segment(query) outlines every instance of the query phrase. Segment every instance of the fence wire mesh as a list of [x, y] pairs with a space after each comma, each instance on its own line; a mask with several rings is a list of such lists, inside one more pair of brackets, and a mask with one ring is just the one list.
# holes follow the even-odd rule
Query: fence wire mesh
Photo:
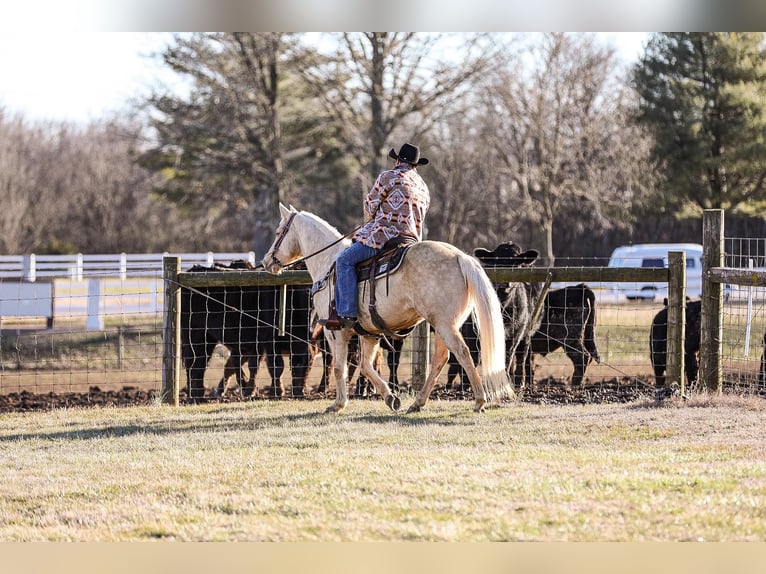
[[[142, 277], [53, 278], [39, 294], [19, 291], [16, 301], [10, 295], [18, 286], [13, 279], [0, 279], [5, 294], [0, 319], [0, 409], [9, 410], [66, 405], [147, 403], [158, 400], [163, 377], [163, 278], [160, 272]], [[200, 323], [187, 321], [186, 330], [204, 342], [197, 346], [187, 346], [185, 366], [203, 358], [201, 397], [228, 400], [248, 399], [250, 375], [254, 373], [252, 398], [305, 396], [333, 397], [335, 384], [321, 334], [316, 332], [309, 297], [291, 298], [286, 335], [280, 335], [276, 298], [246, 302], [245, 287], [198, 289]], [[567, 302], [549, 305], [554, 313], [545, 319], [557, 345], [536, 349], [534, 356], [534, 380], [525, 379], [521, 397], [543, 401], [554, 392], [563, 401], [614, 400], [629, 400], [641, 395], [653, 395], [657, 383], [650, 348], [651, 324], [664, 308], [661, 294], [650, 299], [627, 299], [618, 295], [610, 283], [589, 284], [596, 302], [593, 341], [597, 353], [580, 359], [587, 337], [583, 329], [583, 306]], [[766, 288], [733, 285], [725, 292], [723, 357], [724, 385], [745, 392], [763, 392], [763, 381], [759, 379], [766, 329]], [[764, 270], [765, 251], [763, 239], [726, 239], [726, 265]], [[403, 391], [412, 390], [414, 356], [411, 336], [404, 341], [395, 375]], [[435, 392], [445, 398], [449, 382], [454, 397], [470, 398], [449, 366], [440, 373]], [[352, 396], [371, 396], [371, 387], [358, 385], [358, 371], [349, 383]], [[227, 292], [231, 309], [212, 303], [207, 291]], [[571, 393], [578, 361], [583, 361], [584, 373], [579, 393]], [[224, 316], [237, 317], [224, 335], [212, 333]], [[392, 380], [384, 351], [379, 369], [385, 379]], [[244, 335], [250, 322], [263, 328], [254, 339]], [[603, 264], [603, 257], [592, 262], [574, 261], [577, 267]], [[186, 372], [182, 374], [182, 392], [188, 396]], [[557, 265], [567, 267], [570, 262], [558, 260]], [[551, 290], [560, 291], [565, 285], [557, 284]], [[301, 368], [308, 368], [303, 381]]]
[[[766, 288], [752, 285], [732, 285], [727, 288], [724, 301], [723, 314], [722, 363], [724, 387], [751, 393], [761, 393], [766, 391], [766, 380], [763, 373], [763, 356], [766, 339]], [[766, 270], [766, 238], [724, 238], [724, 259], [726, 267], [746, 269], [762, 273]]]
[[110, 277], [83, 280], [51, 279], [39, 298], [22, 291], [21, 297], [14, 299], [19, 283], [8, 279], [0, 279], [0, 288], [3, 292], [3, 313], [0, 317], [0, 406], [18, 404], [22, 409], [54, 403], [66, 405], [115, 403], [120, 393], [130, 395], [141, 401], [149, 401], [159, 387], [162, 359], [162, 278], [159, 274], [152, 277], [135, 277], [122, 280]]

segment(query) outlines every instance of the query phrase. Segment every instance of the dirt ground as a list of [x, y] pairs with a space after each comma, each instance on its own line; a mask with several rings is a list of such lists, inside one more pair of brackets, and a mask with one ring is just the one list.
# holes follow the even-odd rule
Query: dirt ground
[[[671, 395], [670, 391], [660, 392], [644, 381], [649, 377], [639, 378], [627, 377], [588, 381], [579, 387], [573, 387], [564, 379], [549, 377], [537, 382], [536, 387], [519, 390], [519, 397], [522, 402], [545, 404], [624, 403], [640, 399], [661, 400]], [[71, 392], [38, 394], [26, 391], [9, 393], [0, 396], [0, 412], [17, 412], [46, 411], [59, 408], [124, 407], [152, 404], [158, 402], [158, 392], [142, 390], [135, 387], [126, 386], [119, 390], [102, 390], [94, 385], [88, 392], [80, 393]], [[206, 402], [228, 403], [249, 400], [275, 400], [268, 397], [267, 388], [261, 388], [258, 397], [245, 399], [235, 390], [220, 398], [205, 398]], [[462, 393], [438, 386], [432, 393], [431, 400], [472, 400], [472, 393]], [[334, 398], [334, 389], [327, 393], [310, 392], [306, 398], [294, 399], [287, 393], [281, 400], [313, 400]], [[724, 391], [734, 393], [748, 393], [741, 385], [730, 381], [724, 383]], [[380, 400], [377, 396], [355, 396], [351, 400]], [[181, 390], [181, 403], [186, 405], [186, 392]]]

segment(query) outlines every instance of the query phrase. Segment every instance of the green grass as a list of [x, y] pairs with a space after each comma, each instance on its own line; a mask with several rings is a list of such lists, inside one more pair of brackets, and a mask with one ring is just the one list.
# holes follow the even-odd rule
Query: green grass
[[424, 412], [413, 416], [389, 413], [381, 401], [352, 401], [347, 411], [337, 416], [322, 414], [326, 401], [214, 404], [177, 409], [160, 406], [113, 409], [61, 410], [45, 413], [3, 415], [0, 424], [0, 541], [123, 541], [146, 540], [235, 541], [597, 541], [692, 540], [745, 541], [766, 539], [766, 450], [762, 436], [765, 408], [763, 399], [700, 396], [683, 403], [569, 406], [561, 407], [514, 404], [493, 408], [483, 415], [473, 414], [471, 402], [430, 402]]

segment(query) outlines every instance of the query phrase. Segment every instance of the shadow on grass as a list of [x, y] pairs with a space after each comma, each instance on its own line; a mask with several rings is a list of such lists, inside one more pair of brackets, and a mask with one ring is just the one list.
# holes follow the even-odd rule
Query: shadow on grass
[[156, 436], [206, 432], [257, 432], [264, 429], [284, 428], [286, 432], [299, 427], [314, 426], [319, 433], [326, 426], [341, 423], [356, 423], [382, 425], [391, 424], [402, 426], [420, 427], [430, 425], [449, 426], [470, 425], [473, 418], [485, 416], [472, 411], [472, 402], [466, 404], [466, 411], [446, 412], [429, 411], [427, 406], [422, 412], [407, 414], [405, 406], [399, 412], [392, 412], [382, 403], [371, 400], [371, 408], [380, 408], [379, 412], [354, 412], [353, 405], [340, 413], [326, 413], [324, 409], [308, 412], [286, 413], [282, 412], [268, 413], [266, 409], [250, 410], [236, 405], [221, 405], [211, 411], [191, 405], [169, 415], [167, 410], [158, 415], [151, 414], [143, 421], [127, 424], [105, 425], [100, 421], [83, 421], [64, 423], [73, 429], [17, 433], [0, 436], [0, 442], [9, 443], [33, 440], [58, 441], [87, 441], [97, 439], [122, 438], [137, 435], [152, 435]]

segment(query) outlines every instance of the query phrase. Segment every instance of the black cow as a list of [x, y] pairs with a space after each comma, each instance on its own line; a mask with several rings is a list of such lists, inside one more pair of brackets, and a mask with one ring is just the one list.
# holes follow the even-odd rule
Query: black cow
[[[529, 347], [529, 339], [536, 326], [529, 324], [541, 289], [540, 284], [532, 283], [513, 282], [496, 284], [496, 292], [501, 303], [505, 330], [506, 346], [506, 365], [511, 373], [518, 353], [525, 355]], [[484, 267], [524, 267], [532, 265], [540, 254], [535, 250], [528, 250], [523, 252], [519, 246], [511, 242], [499, 244], [492, 252], [480, 247], [474, 250], [474, 256], [478, 258]], [[470, 316], [461, 328], [461, 333], [468, 346], [475, 364], [479, 359], [479, 346], [472, 318]], [[454, 357], [450, 354], [446, 388], [451, 388], [453, 379], [457, 376], [461, 377], [459, 391], [466, 392], [470, 387], [467, 375]]]
[[[526, 383], [534, 386], [535, 355], [539, 354], [544, 356], [562, 347], [573, 364], [572, 386], [581, 384], [587, 367], [592, 360], [601, 362], [595, 340], [596, 308], [595, 293], [584, 284], [553, 290], [546, 295], [540, 315], [530, 324], [543, 287], [540, 283], [513, 283], [499, 285], [496, 289], [503, 308], [506, 337], [507, 368], [513, 376], [515, 386], [521, 388]], [[522, 253], [520, 248], [512, 242], [498, 245], [494, 253], [480, 248], [474, 252], [484, 266], [530, 266], [538, 253], [533, 250]], [[471, 318], [463, 326], [461, 331], [469, 346], [474, 360], [478, 360], [478, 348]], [[461, 392], [469, 388], [467, 378], [461, 367], [451, 358], [447, 380], [447, 389], [456, 375], [461, 375]]]
[[[581, 384], [588, 366], [593, 359], [598, 363], [601, 359], [595, 341], [596, 309], [596, 298], [592, 290], [583, 283], [550, 291], [545, 297], [539, 323], [529, 343], [529, 352], [524, 356], [517, 355], [516, 369], [514, 376], [516, 384], [520, 386], [524, 379], [534, 386], [535, 355], [546, 355], [562, 347], [573, 365], [574, 369], [570, 383], [575, 386]], [[525, 370], [522, 374], [522, 364]]]
[[[685, 321], [686, 325], [684, 346], [685, 374], [687, 382], [690, 386], [696, 383], [699, 369], [698, 356], [700, 348], [701, 330], [701, 301], [686, 301]], [[664, 308], [657, 313], [652, 322], [650, 333], [650, 357], [655, 376], [655, 383], [657, 387], [665, 387], [665, 374], [667, 363], [667, 348], [668, 302], [666, 297], [664, 301]]]
[[[311, 304], [307, 286], [287, 286], [287, 310], [285, 334], [280, 336], [278, 327], [280, 288], [276, 289], [276, 303], [272, 303], [270, 296], [274, 292], [264, 293], [266, 287], [257, 287], [259, 303], [265, 306], [255, 317], [261, 324], [258, 333], [258, 341], [254, 346], [242, 344], [238, 352], [231, 352], [224, 367], [224, 374], [212, 396], [216, 397], [223, 396], [226, 390], [227, 381], [234, 375], [241, 393], [245, 398], [251, 396], [255, 389], [255, 383], [261, 359], [265, 359], [271, 380], [271, 384], [267, 389], [268, 396], [275, 398], [283, 396], [283, 390], [281, 379], [285, 366], [285, 357], [288, 357], [292, 368], [292, 397], [302, 397], [306, 395], [305, 382], [310, 369], [321, 350], [313, 337], [306, 341], [306, 305]], [[242, 366], [246, 361], [249, 373], [246, 377]], [[265, 320], [276, 321], [274, 325], [266, 325]], [[276, 310], [272, 319], [269, 310]], [[308, 348], [308, 359], [306, 359], [306, 348]]]
[[[220, 343], [231, 351], [228, 374], [236, 374], [244, 397], [253, 394], [258, 358], [265, 354], [272, 381], [269, 394], [275, 397], [283, 396], [280, 378], [284, 365], [282, 354], [289, 352], [293, 379], [292, 384], [293, 396], [302, 396], [310, 359], [309, 333], [310, 295], [308, 286], [288, 286], [286, 332], [282, 337], [278, 334], [279, 318], [280, 286], [249, 286], [245, 287], [212, 287], [192, 289], [181, 288], [181, 321], [182, 355], [187, 375], [188, 400], [194, 402], [204, 398], [204, 374], [215, 347]], [[189, 272], [219, 271], [227, 268], [215, 264], [213, 267], [193, 266]], [[251, 371], [249, 380], [245, 382], [241, 367], [243, 360], [254, 358], [250, 363]]]

